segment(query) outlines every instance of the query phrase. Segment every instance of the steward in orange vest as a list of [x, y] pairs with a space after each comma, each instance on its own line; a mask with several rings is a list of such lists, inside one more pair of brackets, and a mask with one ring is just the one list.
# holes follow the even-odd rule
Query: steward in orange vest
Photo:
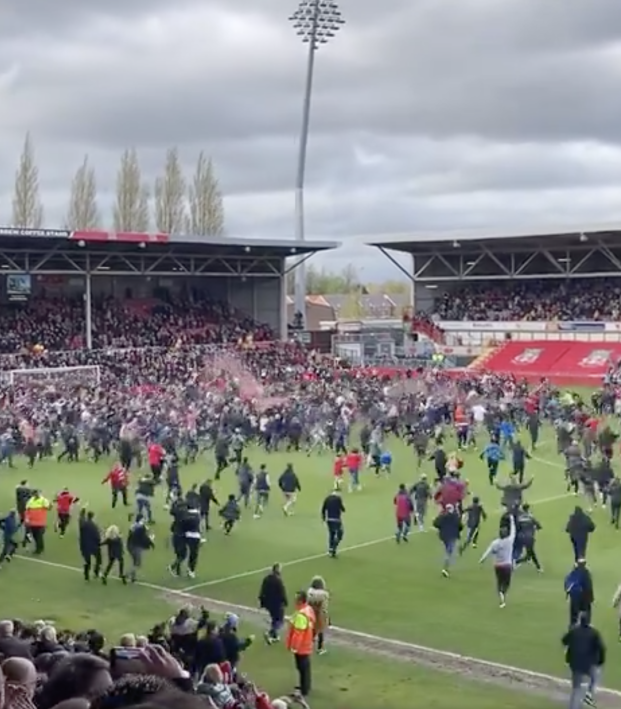
[[44, 537], [47, 525], [47, 521], [48, 513], [51, 508], [51, 503], [38, 491], [34, 491], [26, 506], [24, 517], [24, 522], [27, 532], [31, 537], [35, 546], [34, 553], [38, 555], [44, 551]]
[[301, 591], [296, 594], [296, 608], [292, 616], [288, 618], [289, 626], [286, 643], [287, 649], [293, 653], [299, 680], [299, 689], [302, 696], [307, 696], [311, 689], [311, 664], [310, 659], [313, 654], [316, 618], [313, 608], [309, 605], [306, 591]]

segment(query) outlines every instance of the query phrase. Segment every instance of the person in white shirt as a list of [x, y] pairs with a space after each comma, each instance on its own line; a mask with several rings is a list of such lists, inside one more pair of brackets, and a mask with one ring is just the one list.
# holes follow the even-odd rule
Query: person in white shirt
[[500, 601], [500, 608], [506, 607], [506, 597], [511, 584], [512, 575], [514, 564], [513, 556], [514, 544], [516, 536], [516, 525], [513, 513], [511, 511], [508, 515], [509, 521], [509, 529], [504, 525], [501, 527], [499, 537], [493, 540], [480, 559], [481, 564], [490, 556], [493, 557], [497, 591]]

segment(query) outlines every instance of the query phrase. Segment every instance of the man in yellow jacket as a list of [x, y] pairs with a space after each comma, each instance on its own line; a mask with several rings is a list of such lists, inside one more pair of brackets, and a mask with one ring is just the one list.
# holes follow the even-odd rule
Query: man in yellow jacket
[[311, 658], [314, 646], [314, 633], [316, 621], [315, 612], [309, 604], [306, 592], [301, 591], [296, 594], [296, 606], [293, 615], [287, 619], [289, 624], [286, 646], [293, 653], [299, 680], [299, 690], [302, 696], [306, 697], [311, 691]]
[[34, 554], [39, 555], [43, 553], [44, 549], [44, 538], [47, 525], [47, 519], [48, 513], [51, 508], [51, 503], [39, 491], [35, 491], [27, 503], [25, 511], [25, 525], [28, 533], [32, 539], [35, 545]]

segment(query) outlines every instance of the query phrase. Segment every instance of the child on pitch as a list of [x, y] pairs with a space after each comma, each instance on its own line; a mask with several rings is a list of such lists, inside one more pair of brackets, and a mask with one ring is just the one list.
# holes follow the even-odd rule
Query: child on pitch
[[379, 461], [380, 463], [380, 471], [387, 474], [391, 474], [392, 459], [392, 455], [387, 449], [381, 452]]
[[241, 517], [241, 510], [238, 502], [234, 494], [229, 494], [228, 498], [226, 502], [219, 512], [219, 513], [223, 520], [222, 527], [227, 537], [230, 534], [236, 522], [238, 522]]
[[349, 491], [359, 491], [361, 488], [359, 477], [363, 462], [363, 457], [358, 449], [355, 448], [349, 452], [346, 457], [346, 465], [349, 475]]
[[343, 478], [346, 465], [346, 459], [344, 455], [337, 455], [334, 461], [333, 466], [334, 490], [339, 492], [342, 488], [343, 482]]

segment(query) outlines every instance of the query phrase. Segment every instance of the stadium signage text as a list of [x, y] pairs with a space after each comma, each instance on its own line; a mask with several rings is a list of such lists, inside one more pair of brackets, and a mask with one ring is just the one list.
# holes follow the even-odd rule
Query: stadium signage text
[[21, 237], [41, 237], [62, 238], [69, 239], [72, 232], [64, 229], [46, 229], [28, 228], [4, 226], [0, 226], [0, 236]]
[[532, 333], [537, 332], [613, 332], [618, 333], [621, 329], [621, 323], [615, 322], [589, 321], [557, 322], [535, 321], [437, 321], [438, 326], [447, 332], [483, 332], [487, 333], [526, 332]]

